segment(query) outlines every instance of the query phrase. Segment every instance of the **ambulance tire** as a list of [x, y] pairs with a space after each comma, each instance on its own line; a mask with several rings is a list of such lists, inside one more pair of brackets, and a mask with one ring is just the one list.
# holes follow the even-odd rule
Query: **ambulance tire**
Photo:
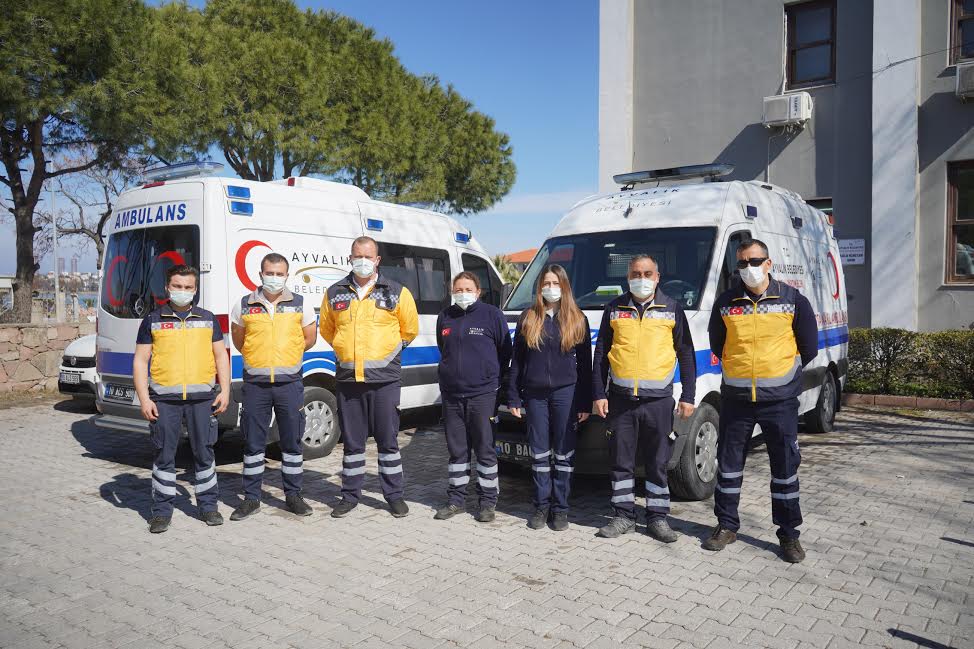
[[712, 496], [716, 483], [716, 448], [719, 417], [717, 410], [709, 403], [703, 402], [696, 409], [685, 429], [686, 440], [677, 464], [668, 474], [669, 487], [673, 495], [679, 498], [689, 500], [703, 500]]
[[306, 386], [304, 390], [304, 404], [306, 416], [306, 427], [302, 440], [302, 451], [305, 460], [315, 459], [327, 456], [333, 451], [341, 436], [338, 418], [337, 400], [333, 393], [325, 388], [313, 386]]
[[838, 395], [837, 384], [833, 374], [830, 370], [825, 372], [825, 377], [822, 384], [818, 400], [815, 407], [804, 415], [805, 432], [814, 433], [827, 433], [833, 431], [838, 402]]

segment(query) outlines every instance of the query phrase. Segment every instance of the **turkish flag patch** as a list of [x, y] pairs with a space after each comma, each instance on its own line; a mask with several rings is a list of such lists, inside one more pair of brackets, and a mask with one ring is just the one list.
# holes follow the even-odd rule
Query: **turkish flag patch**
[[744, 308], [742, 307], [733, 307], [728, 311], [729, 315], [743, 315], [744, 313]]
[[443, 328], [441, 331], [441, 335], [444, 336], [449, 336], [451, 332], [451, 328], [447, 327], [449, 328]]
[[618, 314], [618, 318], [627, 319], [632, 319], [634, 316], [632, 312], [628, 311], [620, 311]]
[[336, 302], [333, 306], [334, 309], [339, 311], [347, 309], [349, 305], [349, 301], [343, 301], [339, 302]]
[[711, 351], [710, 358], [710, 365], [713, 366], [717, 366], [720, 362], [717, 356], [712, 352]]
[[253, 315], [259, 314], [263, 312], [263, 309], [259, 307], [252, 307], [248, 310], [248, 314]]
[[161, 329], [174, 329], [174, 323], [170, 322], [164, 322], [166, 323], [161, 323]]

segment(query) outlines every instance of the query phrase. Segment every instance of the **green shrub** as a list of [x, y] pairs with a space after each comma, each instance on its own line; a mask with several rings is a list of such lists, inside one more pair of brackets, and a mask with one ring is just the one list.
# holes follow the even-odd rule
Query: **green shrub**
[[858, 393], [968, 399], [974, 397], [974, 331], [952, 331], [921, 333], [889, 328], [850, 329], [849, 349], [849, 372], [846, 391]]

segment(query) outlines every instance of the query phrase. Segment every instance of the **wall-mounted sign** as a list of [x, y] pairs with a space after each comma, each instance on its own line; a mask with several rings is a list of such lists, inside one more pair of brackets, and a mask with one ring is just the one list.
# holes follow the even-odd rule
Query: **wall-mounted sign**
[[838, 245], [842, 262], [844, 266], [857, 265], [865, 265], [865, 239], [839, 239]]

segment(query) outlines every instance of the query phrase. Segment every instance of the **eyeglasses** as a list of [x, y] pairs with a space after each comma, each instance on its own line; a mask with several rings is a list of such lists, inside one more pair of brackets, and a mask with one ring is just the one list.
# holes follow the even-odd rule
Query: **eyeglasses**
[[750, 265], [752, 267], [758, 267], [768, 260], [768, 257], [762, 258], [752, 258], [745, 260], [737, 260], [736, 265], [738, 269], [744, 269]]

